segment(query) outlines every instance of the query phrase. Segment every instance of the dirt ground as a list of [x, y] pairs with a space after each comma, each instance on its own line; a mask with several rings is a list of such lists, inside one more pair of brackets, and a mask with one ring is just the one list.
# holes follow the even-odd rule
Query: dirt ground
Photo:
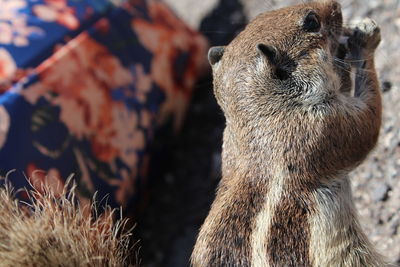
[[[153, 180], [148, 206], [138, 217], [138, 225], [136, 229], [136, 237], [140, 239], [140, 256], [144, 266], [162, 266], [181, 267], [188, 266], [188, 261], [198, 230], [209, 210], [220, 175], [220, 160], [221, 141], [224, 124], [224, 118], [213, 97], [211, 79], [209, 75], [199, 82], [183, 130], [177, 137], [169, 138], [161, 137], [154, 147], [169, 155], [163, 158], [163, 164], [152, 174], [158, 178]], [[345, 20], [349, 23], [357, 18], [372, 17], [381, 25], [383, 40], [376, 54], [376, 62], [382, 86], [384, 111], [382, 128], [378, 146], [363, 164], [351, 174], [356, 205], [360, 215], [362, 226], [374, 245], [391, 261], [400, 264], [400, 84], [400, 0], [357, 0], [351, 1], [341, 1]], [[212, 45], [226, 45], [246, 23], [250, 19], [262, 11], [269, 10], [302, 1], [244, 0], [166, 0], [181, 18], [208, 37]]]

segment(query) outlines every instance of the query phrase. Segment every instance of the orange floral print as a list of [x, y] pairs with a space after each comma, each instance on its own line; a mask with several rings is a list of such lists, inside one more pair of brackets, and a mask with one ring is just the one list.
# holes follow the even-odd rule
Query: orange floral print
[[17, 67], [15, 63], [13, 58], [11, 56], [8, 51], [3, 48], [0, 48], [0, 85], [4, 83], [7, 83], [15, 74], [17, 70]]
[[78, 28], [80, 24], [78, 19], [75, 15], [74, 9], [70, 8], [67, 4], [68, 4], [67, 0], [44, 0], [45, 5], [41, 4], [36, 5], [32, 8], [35, 15], [45, 21], [51, 22], [55, 21], [60, 24], [71, 30], [74, 30]]
[[47, 171], [42, 170], [38, 169], [35, 164], [32, 163], [27, 165], [27, 175], [30, 182], [33, 187], [39, 192], [44, 193], [45, 189], [49, 189], [53, 192], [56, 197], [62, 195], [64, 188], [64, 181], [61, 176], [58, 170], [53, 168]]
[[26, 0], [0, 0], [0, 44], [12, 45], [19, 46], [26, 46], [29, 44], [28, 37], [33, 33], [44, 35], [44, 31], [37, 27], [27, 25], [27, 15], [19, 13], [20, 10], [27, 7], [27, 3]]
[[[39, 190], [47, 188], [60, 195], [71, 172], [77, 172], [79, 181], [77, 196], [82, 204], [90, 205], [90, 197], [97, 189], [102, 196], [111, 192], [111, 203], [126, 206], [137, 192], [136, 187], [138, 177], [145, 179], [150, 156], [148, 146], [154, 136], [157, 122], [162, 123], [171, 115], [175, 121], [175, 129], [179, 128], [192, 92], [192, 87], [201, 70], [206, 57], [206, 40], [179, 21], [163, 3], [152, 0], [90, 0], [0, 0], [0, 46], [4, 43], [4, 48], [0, 48], [0, 94], [5, 92], [3, 105], [0, 109], [0, 149], [3, 154], [2, 170], [13, 168], [25, 171], [32, 186]], [[24, 133], [23, 146], [27, 153], [23, 158], [11, 147]], [[19, 187], [27, 186], [27, 182], [18, 180]], [[131, 44], [132, 49], [139, 49], [125, 53]], [[38, 167], [47, 169], [38, 172]], [[144, 49], [148, 52], [139, 55]], [[112, 1], [119, 6], [111, 5]]]
[[[172, 114], [175, 118], [175, 128], [178, 129], [181, 124], [195, 80], [200, 70], [206, 64], [204, 61], [207, 47], [206, 40], [200, 35], [189, 29], [184, 23], [174, 16], [166, 6], [158, 1], [151, 0], [146, 2], [148, 3], [149, 14], [152, 20], [151, 22], [139, 17], [135, 17], [132, 22], [132, 28], [138, 34], [140, 42], [150, 51], [154, 54], [153, 60], [151, 66], [151, 76], [155, 83], [165, 91], [166, 95], [166, 101], [162, 104], [160, 114], [160, 124]], [[191, 57], [188, 62], [183, 74], [178, 74], [183, 76], [182, 82], [175, 79], [175, 72], [174, 63], [179, 53], [186, 52], [191, 53]]]
[[4, 106], [0, 106], [0, 149], [1, 149], [7, 140], [8, 130], [9, 132], [10, 124], [11, 120], [9, 115], [7, 111]]
[[[136, 113], [128, 110], [124, 104], [111, 100], [111, 88], [118, 88], [126, 86], [132, 83], [139, 85], [138, 92], [150, 90], [149, 82], [144, 74], [140, 72], [141, 67], [136, 67], [139, 71], [135, 78], [130, 71], [122, 66], [118, 60], [110, 54], [108, 50], [84, 33], [79, 36], [59, 51], [45, 63], [38, 67], [41, 81], [20, 92], [30, 103], [35, 104], [42, 95], [52, 103], [61, 107], [60, 120], [64, 123], [75, 138], [82, 139], [86, 138], [91, 141], [93, 154], [102, 162], [112, 162], [116, 157], [120, 157], [128, 166], [133, 167], [137, 164], [137, 151], [144, 148], [145, 140], [144, 134], [138, 127], [138, 119]], [[56, 96], [47, 93], [50, 92], [56, 93]]]

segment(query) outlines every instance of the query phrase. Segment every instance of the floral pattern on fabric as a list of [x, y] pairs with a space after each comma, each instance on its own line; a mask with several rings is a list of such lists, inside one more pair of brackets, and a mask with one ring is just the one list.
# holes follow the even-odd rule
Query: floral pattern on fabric
[[74, 30], [78, 28], [80, 24], [78, 19], [75, 15], [74, 9], [68, 6], [67, 0], [45, 0], [43, 4], [40, 4], [33, 6], [33, 11], [36, 16], [45, 21], [51, 22], [55, 21], [69, 29]]
[[[151, 74], [152, 78], [165, 92], [169, 96], [165, 102], [161, 106], [163, 116], [160, 117], [160, 122], [164, 121], [168, 115], [173, 115], [175, 119], [175, 127], [179, 128], [190, 94], [190, 85], [194, 83], [197, 75], [194, 66], [203, 60], [199, 48], [196, 44], [203, 42], [202, 37], [193, 33], [187, 34], [188, 29], [186, 25], [175, 17], [171, 13], [164, 5], [157, 1], [148, 0], [150, 21], [144, 18], [139, 17], [135, 17], [132, 22], [132, 27], [137, 33], [140, 41], [148, 50], [154, 54], [151, 64]], [[177, 60], [185, 61], [189, 68], [178, 70], [174, 68]]]
[[34, 38], [35, 35], [44, 35], [43, 30], [35, 26], [31, 26], [27, 24], [27, 20], [28, 16], [22, 11], [28, 7], [27, 1], [23, 0], [0, 0], [0, 44], [19, 46], [27, 46], [29, 43], [29, 38]]
[[[207, 44], [202, 36], [188, 28], [170, 12], [165, 5], [157, 1], [137, 1], [133, 3], [123, 2], [118, 7], [108, 1], [96, 0], [37, 0], [33, 1], [11, 0], [0, 0], [6, 9], [13, 11], [10, 21], [16, 16], [24, 18], [27, 26], [42, 32], [39, 38], [28, 39], [25, 49], [15, 44], [0, 44], [0, 86], [3, 92], [0, 96], [0, 172], [5, 176], [8, 172], [9, 180], [18, 188], [32, 186], [40, 190], [43, 185], [50, 186], [56, 193], [64, 184], [66, 179], [73, 173], [78, 185], [78, 198], [85, 203], [97, 190], [99, 198], [107, 197], [108, 203], [114, 206], [128, 206], [137, 195], [137, 186], [147, 169], [149, 147], [156, 129], [172, 116], [176, 130], [182, 120], [194, 83], [204, 67], [204, 61]], [[0, 3], [0, 24], [4, 12]]]

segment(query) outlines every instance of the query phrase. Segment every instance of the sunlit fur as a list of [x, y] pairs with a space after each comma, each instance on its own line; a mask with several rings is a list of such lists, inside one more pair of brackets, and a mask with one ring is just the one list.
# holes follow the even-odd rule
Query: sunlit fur
[[126, 221], [117, 221], [114, 225], [113, 218], [113, 211], [108, 208], [104, 211], [103, 215], [97, 216], [94, 207], [82, 208], [78, 205], [73, 193], [64, 193], [60, 196], [56, 196], [49, 189], [44, 192], [34, 191], [30, 193], [32, 205], [24, 204], [14, 198], [13, 191], [7, 183], [5, 187], [0, 188], [0, 266], [21, 267], [49, 267], [60, 266], [64, 267], [133, 266], [128, 264], [128, 255], [133, 252], [129, 250], [129, 244], [130, 234], [123, 232]]

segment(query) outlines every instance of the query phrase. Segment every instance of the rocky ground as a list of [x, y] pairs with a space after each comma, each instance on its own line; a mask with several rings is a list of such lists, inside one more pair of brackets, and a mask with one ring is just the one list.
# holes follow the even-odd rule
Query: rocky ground
[[[137, 237], [141, 239], [140, 257], [144, 266], [164, 266], [179, 267], [188, 266], [188, 261], [198, 229], [206, 216], [214, 196], [214, 191], [219, 179], [220, 149], [224, 120], [221, 112], [216, 104], [212, 94], [211, 77], [206, 77], [200, 81], [183, 130], [180, 135], [171, 139], [162, 148], [170, 153], [169, 157], [157, 171], [158, 179], [154, 180], [148, 206], [138, 217]], [[356, 205], [360, 214], [363, 227], [375, 246], [392, 261], [400, 264], [400, 85], [400, 0], [348, 0], [341, 1], [345, 19], [349, 21], [368, 16], [378, 21], [382, 29], [382, 42], [376, 54], [376, 61], [382, 86], [384, 111], [382, 128], [378, 146], [363, 164], [351, 174]], [[291, 0], [278, 1], [270, 0], [192, 0], [166, 0], [181, 18], [208, 37], [212, 45], [226, 45], [246, 23], [251, 18], [263, 11], [299, 2]]]

